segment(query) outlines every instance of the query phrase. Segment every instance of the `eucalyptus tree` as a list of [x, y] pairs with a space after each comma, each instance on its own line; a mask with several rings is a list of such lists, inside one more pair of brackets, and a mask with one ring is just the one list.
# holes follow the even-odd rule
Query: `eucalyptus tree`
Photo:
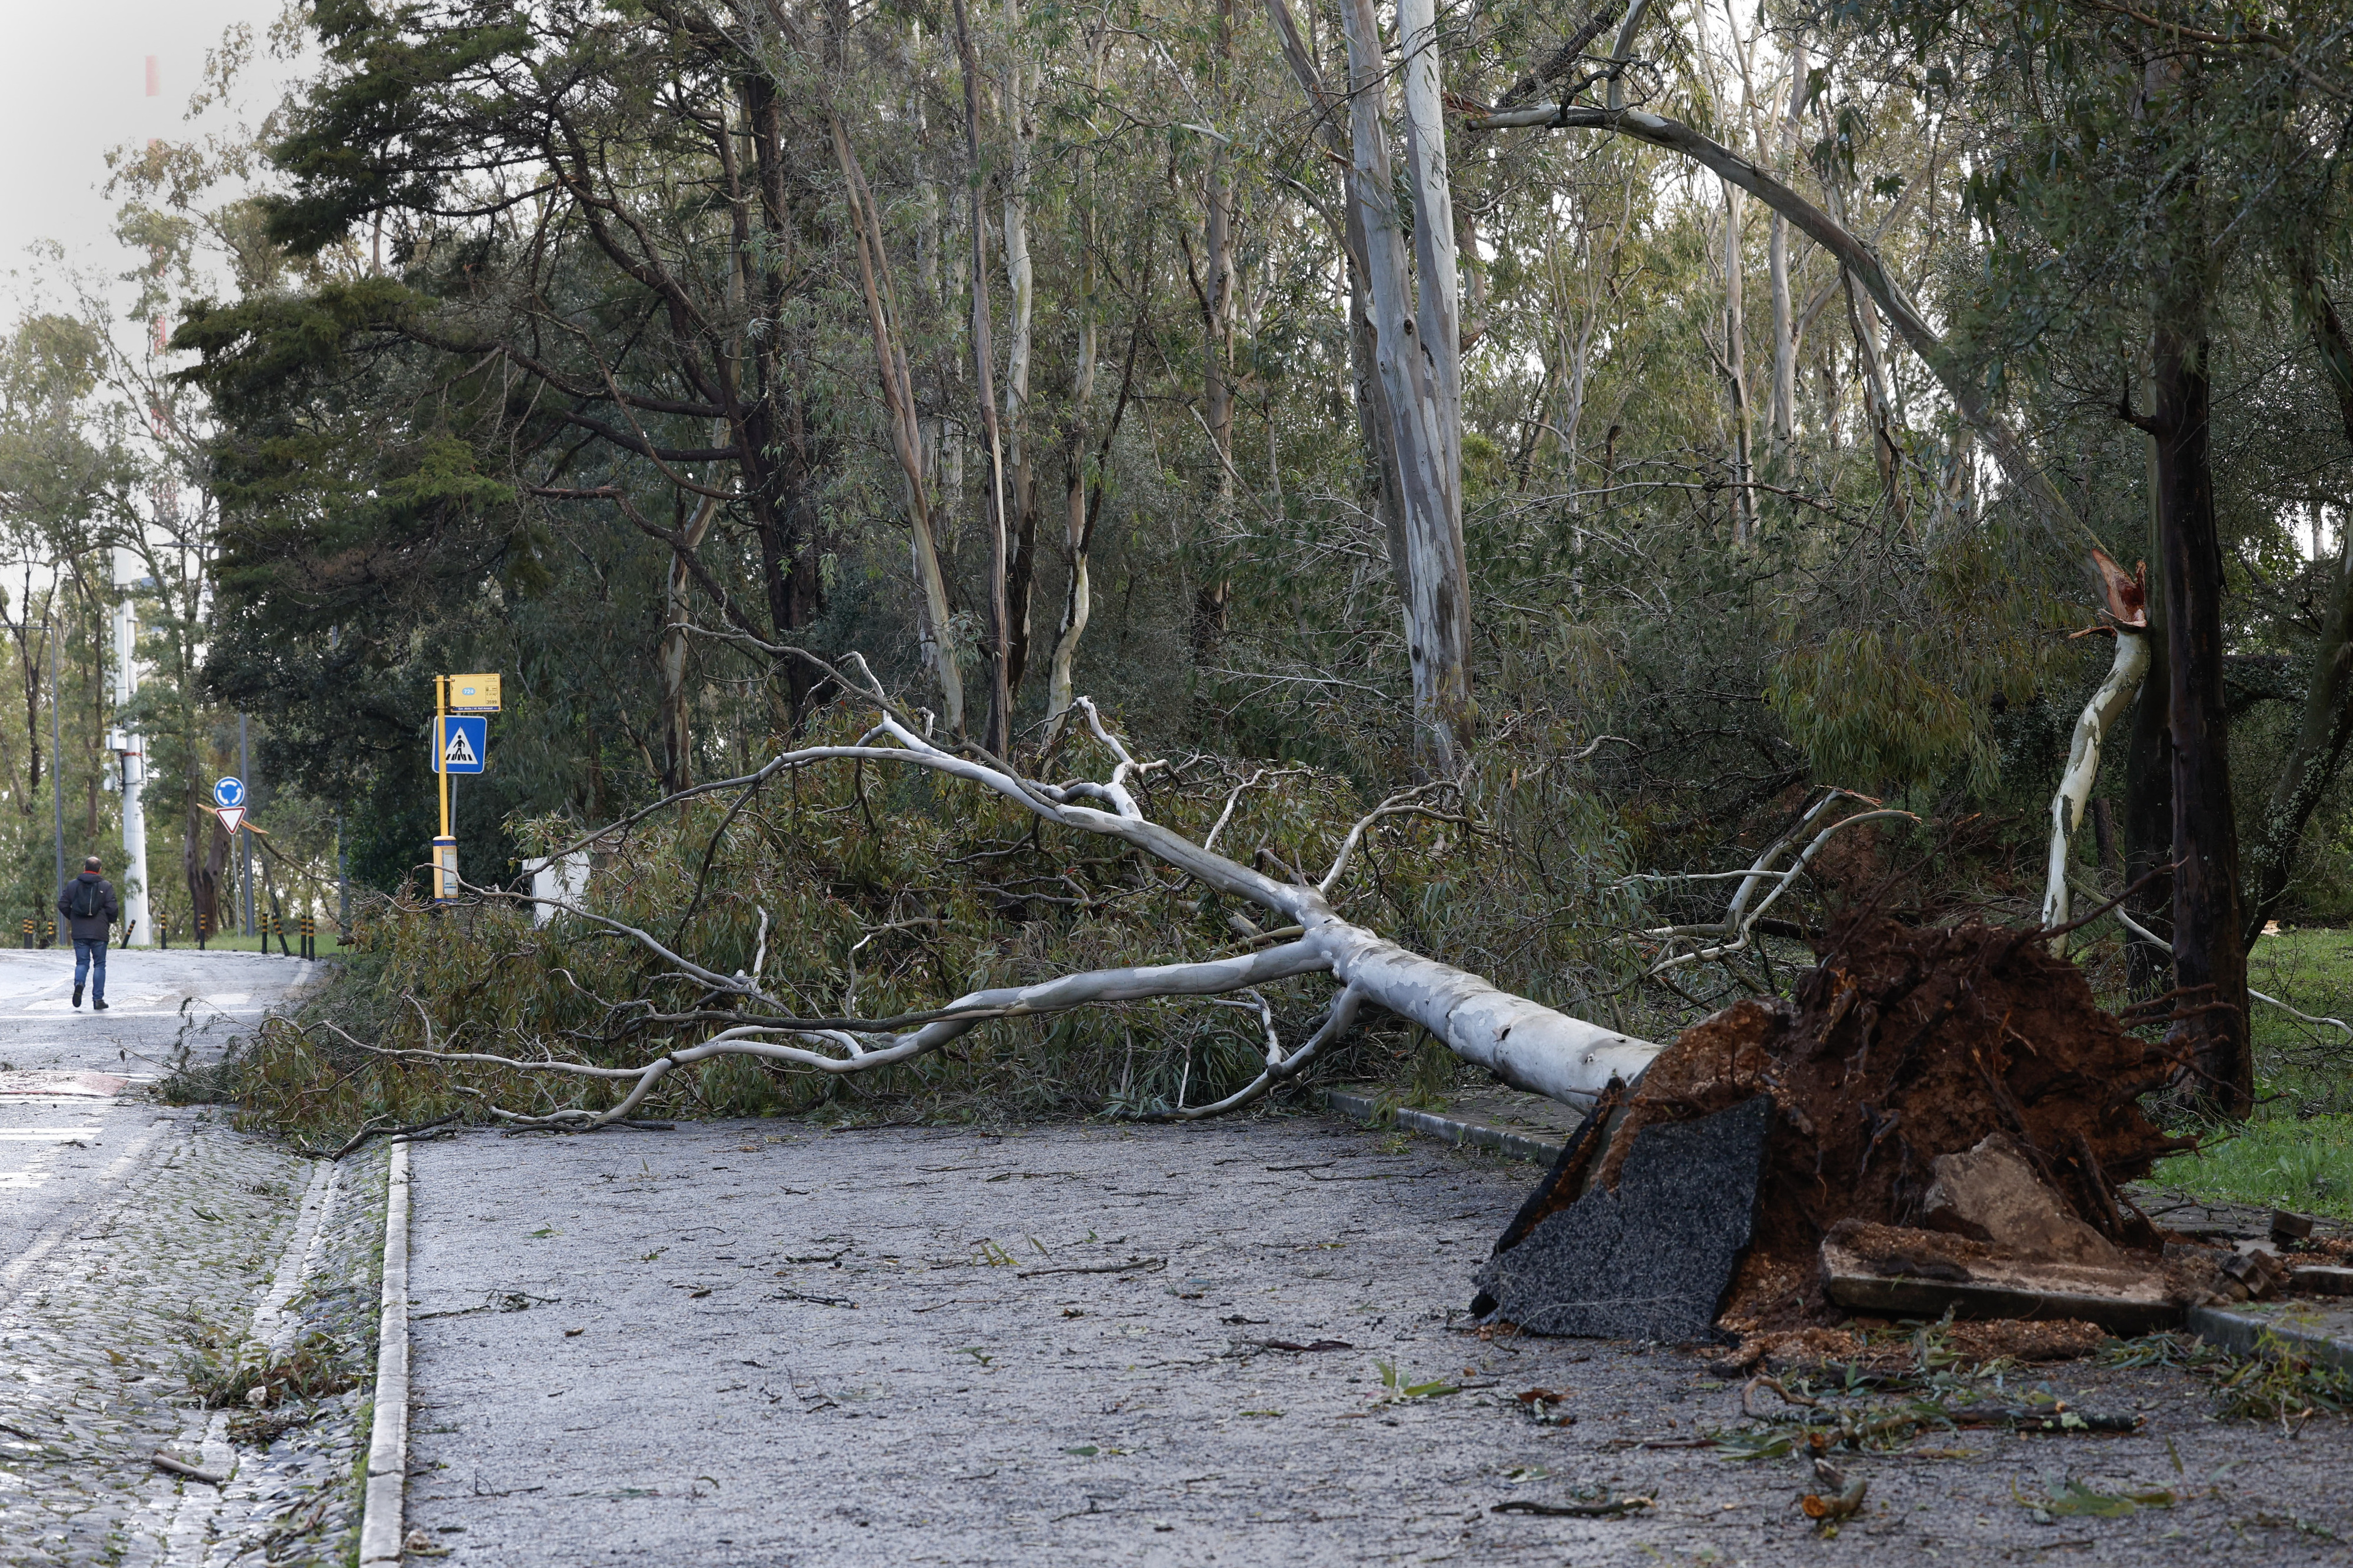
[[[1614, 82], [1606, 107], [1559, 101], [1491, 116], [1486, 123], [1611, 129], [1680, 152], [1757, 194], [1832, 253], [1936, 374], [1941, 389], [2066, 550], [2099, 571], [2098, 542], [2043, 472], [2044, 463], [1992, 402], [1999, 391], [2052, 375], [2079, 386], [2109, 382], [2119, 417], [2148, 433], [2160, 584], [2176, 981], [2213, 999], [2182, 1025], [2204, 1091], [2222, 1109], [2242, 1113], [2253, 1092], [2245, 1029], [2245, 942], [2222, 679], [2226, 641], [2223, 560], [2214, 521], [2209, 325], [2229, 259], [2256, 254], [2278, 268], [2283, 244], [2316, 221], [2303, 165], [2334, 166], [2341, 136], [2325, 84], [2347, 81], [2344, 27], [2322, 17], [2186, 4], [2152, 15], [2093, 5], [2068, 7], [2063, 23], [2042, 9], [1932, 3], [1883, 10], [1835, 10], [1826, 19], [1878, 51], [1910, 93], [1969, 132], [1968, 202], [1988, 239], [1983, 282], [1946, 305], [1954, 329], [1939, 331], [1832, 202], [1827, 213], [1748, 159], [1685, 124], [1626, 105]], [[1630, 22], [1616, 57], [1624, 61], [1635, 33]]]
[[[592, 2], [522, 9], [461, 1], [384, 14], [358, 3], [321, 5], [312, 19], [327, 64], [270, 154], [287, 186], [269, 205], [270, 237], [301, 257], [382, 226], [406, 281], [368, 278], [322, 290], [343, 353], [407, 342], [446, 359], [466, 398], [501, 426], [502, 461], [517, 491], [552, 503], [609, 505], [671, 553], [735, 630], [768, 642], [805, 636], [822, 611], [825, 491], [833, 436], [806, 368], [820, 322], [836, 311], [831, 269], [805, 265], [826, 248], [813, 174], [832, 162], [821, 113], [775, 73], [763, 7], [656, 4], [628, 15]], [[218, 378], [274, 352], [285, 322], [249, 304], [202, 315], [186, 331]], [[756, 559], [755, 593], [738, 597], [703, 561], [712, 513]], [[665, 773], [684, 776], [681, 693], [675, 679], [666, 696]], [[807, 706], [814, 678], [797, 665], [784, 672], [791, 714]]]

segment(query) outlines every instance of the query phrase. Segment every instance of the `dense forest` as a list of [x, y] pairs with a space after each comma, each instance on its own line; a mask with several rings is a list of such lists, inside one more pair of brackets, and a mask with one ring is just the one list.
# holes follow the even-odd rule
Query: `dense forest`
[[[2342, 762], [2353, 721], [2353, 336], [2347, 331], [2348, 26], [2334, 8], [2204, 0], [1893, 0], [1885, 5], [1263, 1], [806, 4], [794, 0], [314, 0], [278, 37], [317, 68], [259, 122], [121, 153], [121, 234], [149, 254], [126, 353], [119, 308], [66, 289], [17, 321], [0, 365], [0, 493], [22, 581], [9, 590], [25, 695], [0, 718], [5, 817], [28, 900], [48, 876], [50, 791], [103, 837], [104, 618], [121, 592], [141, 604], [157, 899], [201, 908], [227, 851], [200, 802], [248, 714], [289, 885], [324, 898], [340, 846], [355, 883], [416, 899], [436, 817], [425, 742], [438, 673], [501, 671], [491, 771], [456, 790], [468, 881], [524, 887], [524, 858], [802, 744], [857, 740], [881, 699], [963, 755], [1067, 773], [1097, 712], [1148, 769], [1155, 813], [1300, 882], [1378, 802], [1413, 797], [1368, 837], [1348, 898], [1398, 942], [1566, 1011], [1654, 1037], [1733, 997], [1780, 988], [1803, 939], [1847, 909], [2057, 924], [2120, 893], [2140, 935], [2094, 923], [2074, 948], [2116, 994], [2177, 989], [2200, 1097], [2228, 1111], [2252, 1100], [2245, 951], [2267, 921], [2329, 921], [2353, 910]], [[1008, 816], [867, 766], [759, 797], [708, 795], [598, 853], [615, 900], [713, 969], [788, 967], [806, 1012], [931, 1005], [965, 984], [1259, 940], [1252, 921]], [[1256, 1020], [1148, 1009], [1054, 1035], [1111, 1054], [1062, 1086], [1090, 1106], [1249, 1076]], [[543, 973], [483, 1027], [625, 1035], [609, 1008], [657, 982], [580, 947], [577, 1016]], [[1735, 872], [1828, 800], [1874, 815], [1809, 857], [1770, 918], [1725, 917]], [[225, 102], [259, 42], [237, 33], [218, 51], [191, 125]], [[44, 635], [61, 639], [64, 755], [48, 757]], [[403, 964], [465, 966], [438, 938], [398, 935]]]

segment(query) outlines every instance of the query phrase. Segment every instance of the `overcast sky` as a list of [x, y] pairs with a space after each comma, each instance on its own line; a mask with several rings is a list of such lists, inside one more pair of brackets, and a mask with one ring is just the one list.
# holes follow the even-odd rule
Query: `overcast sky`
[[[43, 239], [60, 242], [76, 266], [112, 277], [135, 264], [111, 236], [111, 205], [100, 195], [108, 174], [103, 155], [110, 147], [155, 137], [185, 139], [195, 130], [184, 119], [190, 96], [201, 81], [205, 55], [234, 23], [251, 24], [259, 47], [240, 95], [245, 118], [252, 121], [280, 95], [292, 68], [269, 57], [265, 38], [282, 0], [0, 0], [0, 35], [8, 38], [0, 111], [0, 268], [16, 274], [18, 297], [26, 293], [28, 247]], [[148, 57], [156, 57], [158, 92], [149, 96]]]

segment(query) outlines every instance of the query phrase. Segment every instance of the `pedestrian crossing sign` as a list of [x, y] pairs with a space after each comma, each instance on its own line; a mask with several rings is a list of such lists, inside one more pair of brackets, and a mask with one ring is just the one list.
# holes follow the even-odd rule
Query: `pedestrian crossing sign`
[[434, 754], [434, 772], [453, 774], [484, 773], [487, 765], [487, 718], [452, 715], [443, 717], [438, 721], [439, 733]]

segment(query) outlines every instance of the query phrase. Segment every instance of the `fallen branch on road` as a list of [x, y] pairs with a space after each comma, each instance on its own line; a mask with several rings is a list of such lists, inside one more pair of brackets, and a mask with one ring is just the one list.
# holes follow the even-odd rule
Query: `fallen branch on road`
[[446, 1126], [459, 1121], [462, 1113], [453, 1113], [406, 1126], [394, 1127], [371, 1124], [364, 1127], [340, 1147], [331, 1152], [298, 1145], [298, 1152], [305, 1157], [337, 1162], [355, 1151], [370, 1139], [379, 1136], [404, 1137]]
[[217, 1475], [159, 1451], [151, 1455], [151, 1461], [154, 1467], [164, 1471], [218, 1488], [226, 1487], [228, 1478]]
[[1072, 1266], [1021, 1270], [1017, 1272], [1017, 1278], [1029, 1279], [1051, 1275], [1122, 1273], [1137, 1270], [1156, 1271], [1166, 1267], [1166, 1258], [1135, 1258], [1124, 1262], [1085, 1266]]

